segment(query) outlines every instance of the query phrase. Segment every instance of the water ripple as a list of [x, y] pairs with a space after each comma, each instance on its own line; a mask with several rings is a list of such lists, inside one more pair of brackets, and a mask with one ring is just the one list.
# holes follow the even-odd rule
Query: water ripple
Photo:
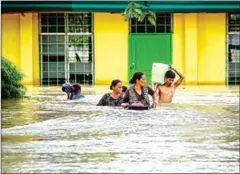
[[66, 96], [54, 89], [41, 88], [35, 91], [25, 99], [21, 100], [2, 101], [2, 172], [7, 173], [19, 172], [24, 173], [49, 173], [109, 172], [172, 172], [176, 173], [193, 172], [201, 172], [205, 173], [212, 172], [222, 173], [231, 172], [239, 173], [239, 93], [235, 91], [207, 92], [198, 92], [181, 90], [177, 92], [172, 105], [160, 106], [156, 109], [152, 109], [148, 111], [137, 111], [108, 107], [97, 107], [96, 104], [102, 95], [91, 92], [86, 93], [86, 98], [74, 101], [67, 101]]

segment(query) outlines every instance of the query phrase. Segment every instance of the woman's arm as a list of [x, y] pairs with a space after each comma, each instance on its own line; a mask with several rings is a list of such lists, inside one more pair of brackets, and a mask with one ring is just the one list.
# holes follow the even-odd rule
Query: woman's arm
[[156, 100], [157, 98], [155, 94], [156, 93], [152, 88], [148, 87], [148, 94], [152, 96], [153, 104], [152, 103], [152, 108], [156, 108], [157, 102]]
[[153, 104], [154, 107], [152, 108], [156, 108], [156, 107], [158, 103], [158, 99], [160, 91], [159, 86], [158, 86], [155, 91], [154, 95]]

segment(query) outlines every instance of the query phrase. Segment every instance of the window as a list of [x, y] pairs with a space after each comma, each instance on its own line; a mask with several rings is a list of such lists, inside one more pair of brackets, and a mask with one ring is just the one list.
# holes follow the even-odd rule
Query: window
[[228, 71], [227, 76], [228, 84], [233, 85], [239, 85], [240, 83], [240, 13], [231, 13], [233, 14], [228, 14], [228, 33], [227, 37], [228, 43], [228, 52], [227, 67]]
[[41, 85], [60, 85], [64, 83], [69, 81], [73, 81], [77, 83], [86, 84], [92, 84], [93, 70], [92, 71], [93, 63], [93, 54], [92, 17], [92, 13], [40, 13], [40, 46], [41, 50], [40, 54], [41, 60], [40, 59], [41, 73]]
[[130, 24], [130, 33], [172, 33], [172, 14], [168, 13], [156, 13], [156, 26], [154, 26], [145, 18], [142, 22], [138, 22], [137, 19], [133, 18], [131, 19]]

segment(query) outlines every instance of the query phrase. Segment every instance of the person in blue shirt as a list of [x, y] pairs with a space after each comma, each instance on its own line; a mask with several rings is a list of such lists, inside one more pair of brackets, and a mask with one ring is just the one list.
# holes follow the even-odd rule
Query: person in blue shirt
[[81, 86], [78, 84], [74, 84], [73, 86], [72, 84], [72, 89], [70, 99], [71, 100], [80, 99], [85, 97], [82, 95], [81, 94]]
[[82, 95], [81, 94], [81, 86], [78, 84], [71, 84], [73, 85], [66, 83], [62, 85], [62, 91], [67, 93], [67, 99], [70, 100], [68, 99], [73, 100], [83, 98], [85, 97]]

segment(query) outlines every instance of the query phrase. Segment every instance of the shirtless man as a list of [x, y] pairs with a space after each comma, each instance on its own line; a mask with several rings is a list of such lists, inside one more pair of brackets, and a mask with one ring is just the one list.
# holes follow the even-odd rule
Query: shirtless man
[[[170, 68], [171, 70], [167, 71], [165, 75], [165, 81], [163, 85], [158, 85], [155, 92], [155, 99], [158, 95], [159, 99], [158, 103], [160, 104], [165, 103], [171, 103], [174, 93], [177, 88], [182, 82], [184, 78], [184, 75], [180, 72], [174, 68], [170, 65]], [[174, 81], [175, 77], [175, 73], [174, 72], [180, 77], [175, 83]], [[172, 69], [174, 71], [171, 71]]]

